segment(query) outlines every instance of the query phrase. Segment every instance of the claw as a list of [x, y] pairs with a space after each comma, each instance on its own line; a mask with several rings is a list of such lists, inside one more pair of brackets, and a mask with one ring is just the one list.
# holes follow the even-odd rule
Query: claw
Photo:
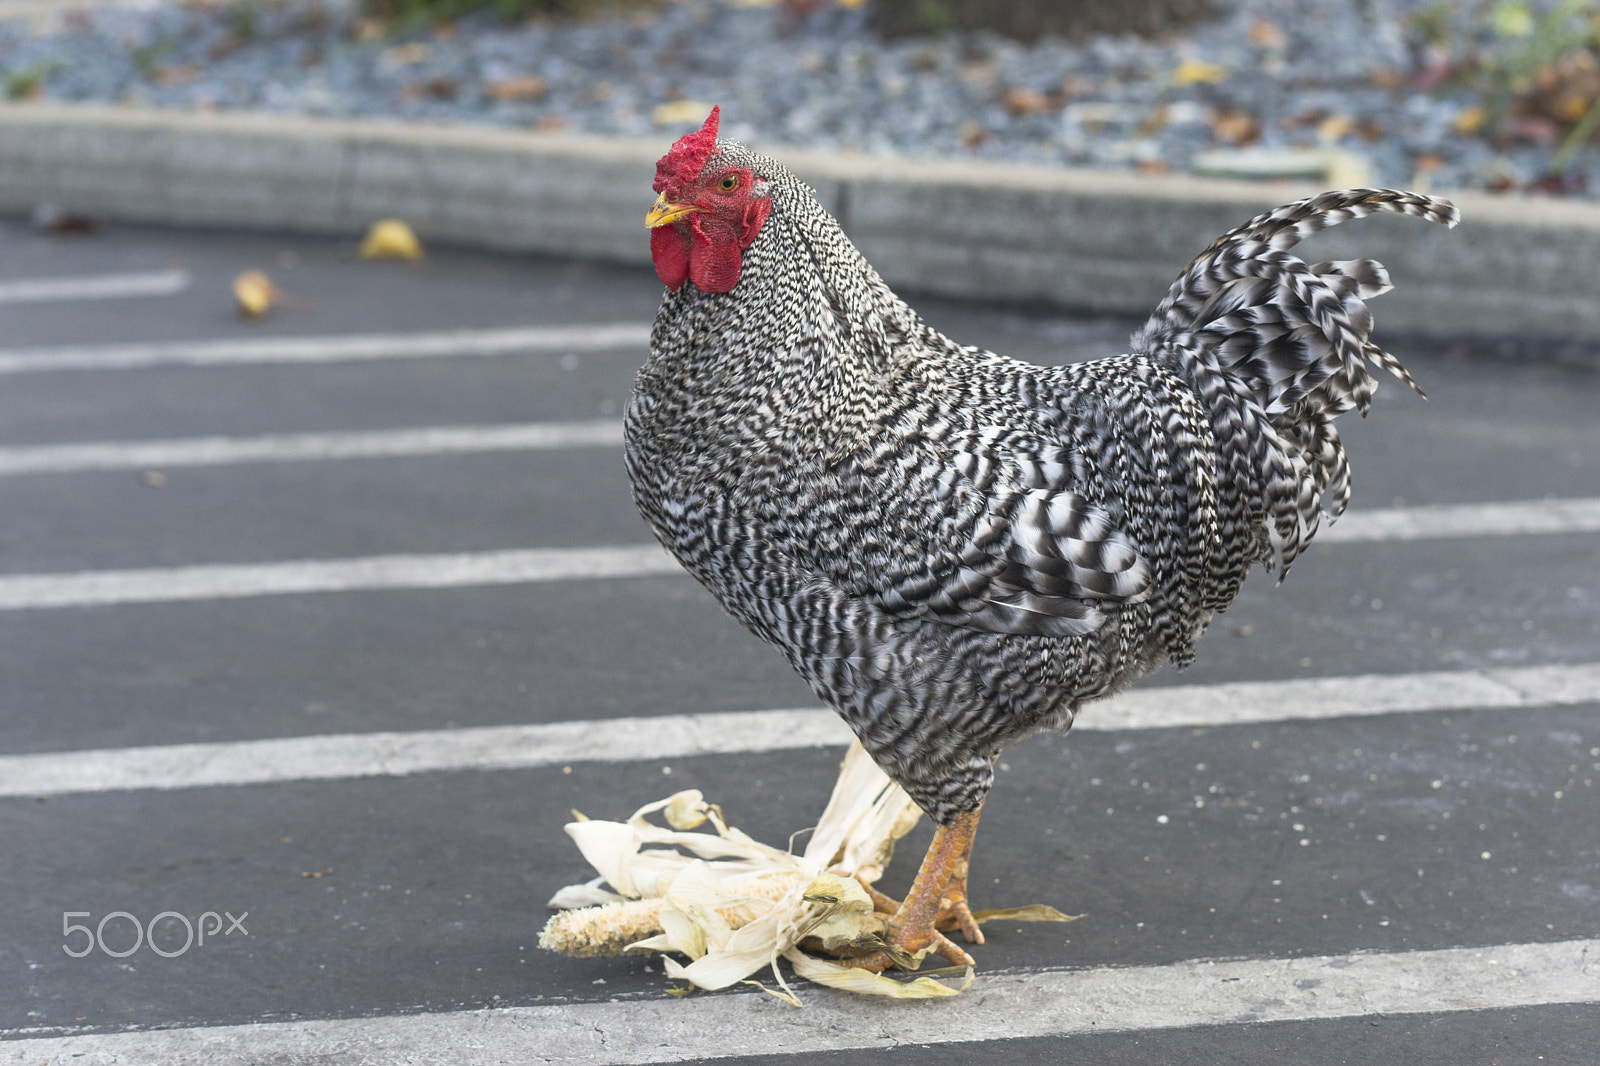
[[972, 966], [976, 964], [969, 954], [937, 930], [927, 930], [926, 942], [914, 950], [908, 950], [897, 933], [891, 930], [896, 939], [896, 943], [851, 960], [851, 965], [877, 973], [892, 967], [908, 971], [916, 971], [928, 953], [938, 955], [954, 966]]
[[979, 945], [985, 943], [985, 938], [970, 909], [967, 892], [967, 864], [964, 860], [958, 867], [940, 901], [940, 909], [935, 921], [935, 929], [950, 930], [959, 928], [968, 943]]

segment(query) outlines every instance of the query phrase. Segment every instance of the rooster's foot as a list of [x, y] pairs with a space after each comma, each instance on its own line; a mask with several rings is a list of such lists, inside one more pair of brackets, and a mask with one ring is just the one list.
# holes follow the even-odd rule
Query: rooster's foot
[[[982, 945], [985, 941], [984, 936], [970, 909], [967, 892], [966, 878], [963, 870], [956, 875], [941, 896], [940, 908], [934, 920], [934, 928], [939, 931], [948, 932], [960, 929], [967, 943]], [[902, 903], [869, 885], [863, 884], [873, 902], [875, 912], [891, 918], [899, 912]]]

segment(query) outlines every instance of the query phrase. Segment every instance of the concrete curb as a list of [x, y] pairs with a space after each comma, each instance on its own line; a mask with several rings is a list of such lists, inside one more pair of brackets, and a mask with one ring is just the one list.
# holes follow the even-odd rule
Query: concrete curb
[[[360, 232], [375, 217], [406, 217], [425, 239], [641, 264], [648, 261], [643, 219], [655, 161], [671, 138], [629, 139], [366, 120], [165, 112], [96, 106], [0, 105], [0, 212], [25, 212], [43, 203], [135, 221], [340, 234]], [[1260, 210], [1318, 191], [1309, 185], [1130, 174], [994, 163], [884, 159], [765, 147], [813, 185], [861, 249], [890, 282], [910, 292], [1009, 302], [1039, 302], [1089, 312], [1138, 315], [1152, 308], [1183, 264], [1218, 234]], [[1403, 219], [1353, 225], [1318, 238], [1311, 254], [1320, 260], [1372, 255], [1389, 265], [1398, 287], [1377, 306], [1383, 330], [1446, 339], [1493, 339], [1536, 351], [1549, 348], [1600, 366], [1588, 347], [1600, 343], [1600, 203], [1465, 194], [1453, 196], [1467, 220], [1453, 232]]]

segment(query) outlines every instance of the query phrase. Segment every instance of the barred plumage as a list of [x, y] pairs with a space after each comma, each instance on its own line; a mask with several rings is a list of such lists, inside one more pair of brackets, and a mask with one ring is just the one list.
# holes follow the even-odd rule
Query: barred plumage
[[[1348, 498], [1350, 477], [1332, 418], [1353, 407], [1366, 411], [1375, 384], [1368, 362], [1412, 379], [1367, 338], [1373, 323], [1364, 301], [1390, 287], [1382, 267], [1368, 259], [1308, 266], [1289, 251], [1306, 234], [1377, 211], [1403, 212], [1453, 226], [1455, 208], [1429, 196], [1379, 190], [1328, 193], [1264, 214], [1219, 238], [1187, 267], [1122, 357], [1048, 369], [956, 344], [928, 326], [886, 286], [800, 181], [769, 158], [721, 140], [702, 172], [753, 174], [751, 193], [771, 200], [731, 259], [706, 269], [696, 257], [727, 249], [693, 225], [663, 239], [658, 266], [678, 284], [664, 299], [626, 417], [627, 462], [639, 507], [661, 541], [747, 627], [779, 648], [820, 697], [840, 711], [877, 761], [941, 825], [977, 808], [992, 783], [991, 759], [1004, 745], [1037, 728], [1067, 728], [1081, 703], [1119, 690], [1166, 659], [1185, 665], [1213, 613], [1228, 606], [1254, 561], [1285, 572], [1327, 513], [1337, 517]], [[658, 179], [664, 205], [684, 177]]]

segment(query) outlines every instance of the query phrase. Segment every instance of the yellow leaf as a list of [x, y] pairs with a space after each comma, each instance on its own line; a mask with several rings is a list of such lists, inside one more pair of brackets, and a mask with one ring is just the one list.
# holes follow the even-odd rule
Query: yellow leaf
[[1221, 82], [1227, 75], [1227, 69], [1220, 64], [1192, 58], [1182, 60], [1173, 73], [1171, 79], [1173, 85], [1179, 87], [1200, 83], [1215, 84]]
[[967, 968], [964, 982], [958, 989], [926, 976], [903, 982], [847, 964], [821, 960], [792, 949], [784, 953], [798, 975], [828, 987], [863, 994], [902, 999], [924, 999], [954, 996], [970, 987], [974, 979], [974, 970]]
[[278, 301], [279, 291], [271, 280], [264, 272], [257, 270], [249, 270], [239, 275], [233, 282], [233, 291], [241, 314], [248, 318], [259, 318]]
[[1052, 907], [1042, 904], [1034, 904], [1020, 907], [983, 910], [973, 913], [974, 920], [980, 923], [997, 920], [1032, 922], [1068, 922], [1077, 920], [1084, 915], [1067, 915]]
[[664, 102], [651, 110], [651, 122], [657, 126], [700, 125], [709, 114], [712, 105], [688, 100]]
[[1487, 117], [1486, 109], [1481, 106], [1472, 106], [1457, 114], [1452, 122], [1452, 126], [1456, 132], [1465, 135], [1471, 135], [1477, 133], [1485, 124]]
[[1262, 48], [1273, 50], [1283, 50], [1287, 45], [1287, 39], [1284, 31], [1275, 24], [1265, 19], [1257, 19], [1252, 24], [1248, 32], [1248, 37], [1252, 44]]
[[397, 219], [384, 219], [373, 223], [358, 250], [363, 258], [385, 258], [415, 260], [423, 257], [423, 246], [407, 223]]

